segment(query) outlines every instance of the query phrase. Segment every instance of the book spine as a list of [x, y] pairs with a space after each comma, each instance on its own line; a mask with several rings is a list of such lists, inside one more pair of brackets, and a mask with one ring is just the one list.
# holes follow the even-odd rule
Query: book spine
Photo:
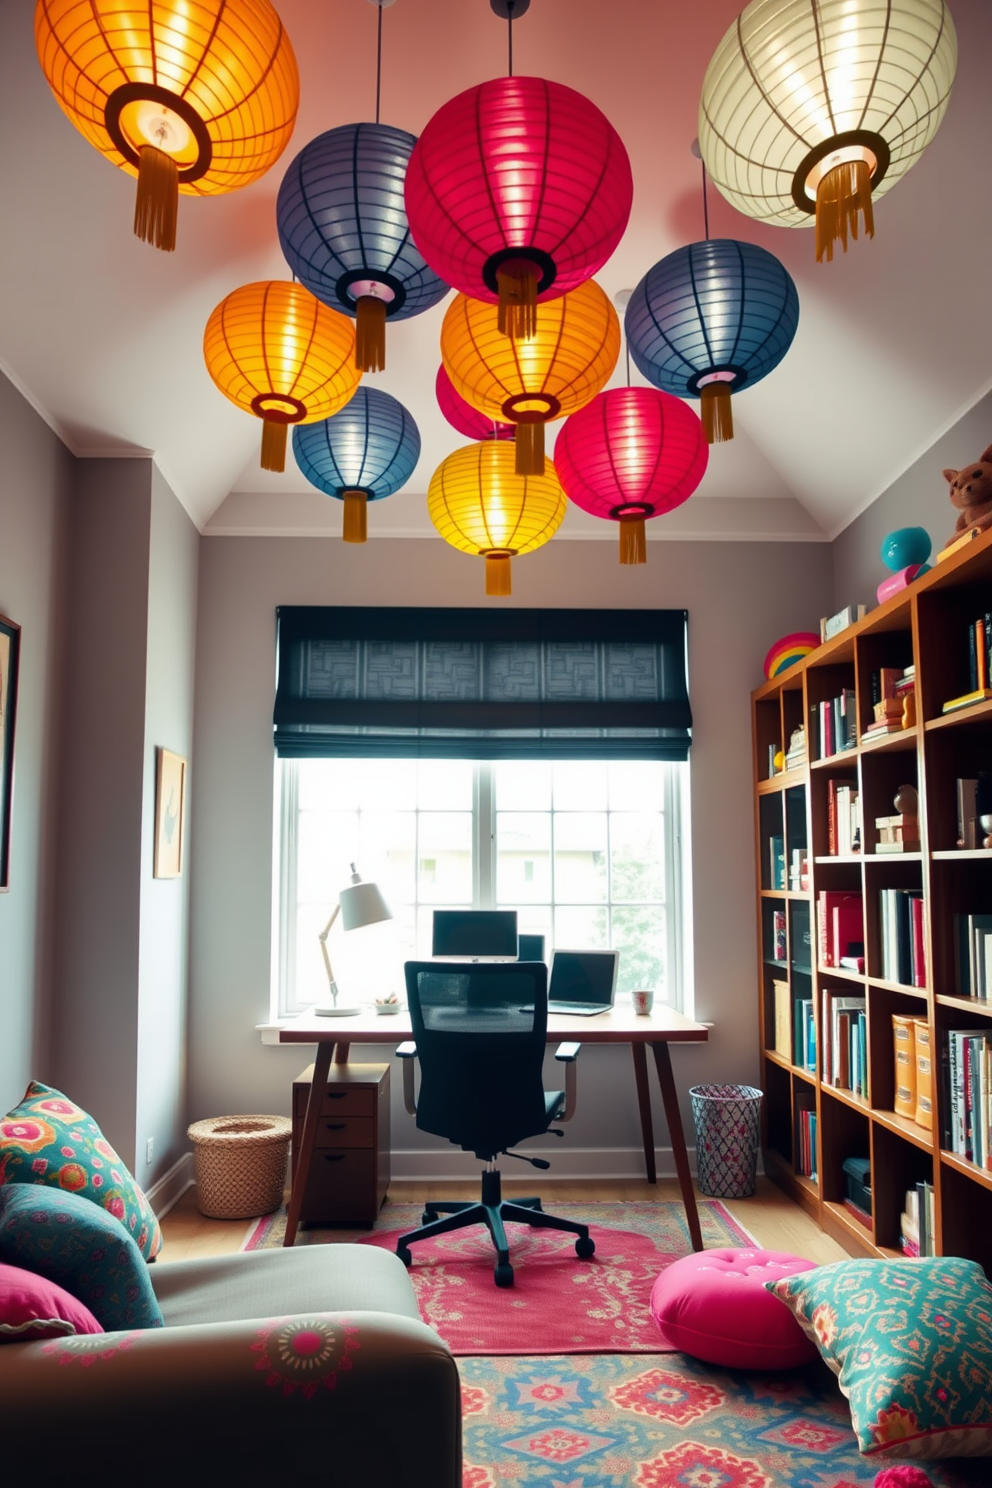
[[906, 1015], [893, 1014], [892, 1018], [895, 1068], [895, 1086], [894, 1113], [915, 1121], [916, 1109], [916, 1078], [915, 1033], [912, 1019]]
[[969, 628], [969, 692], [976, 692], [979, 686], [976, 644], [977, 640], [975, 624], [972, 624]]
[[929, 1027], [923, 1019], [914, 1019], [914, 1040], [916, 1067], [916, 1109], [914, 1118], [917, 1124], [931, 1130], [933, 1117], [932, 1096], [932, 1066]]
[[834, 778], [827, 782], [827, 813], [828, 835], [828, 854], [834, 856], [838, 854], [837, 812], [837, 802], [838, 782]]
[[988, 688], [988, 661], [985, 623], [983, 618], [979, 618], [975, 623], [976, 658], [977, 676], [976, 688], [982, 690]]
[[912, 939], [912, 986], [920, 988], [926, 987], [926, 972], [924, 934], [924, 907], [922, 897], [914, 895], [910, 900]]

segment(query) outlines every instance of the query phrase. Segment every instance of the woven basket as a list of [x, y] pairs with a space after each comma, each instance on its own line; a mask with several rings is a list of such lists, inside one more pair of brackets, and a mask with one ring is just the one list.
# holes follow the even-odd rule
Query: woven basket
[[292, 1125], [290, 1118], [265, 1115], [235, 1115], [198, 1121], [190, 1126], [187, 1134], [194, 1144], [194, 1159], [199, 1211], [210, 1218], [233, 1219], [257, 1217], [275, 1211], [282, 1203]]

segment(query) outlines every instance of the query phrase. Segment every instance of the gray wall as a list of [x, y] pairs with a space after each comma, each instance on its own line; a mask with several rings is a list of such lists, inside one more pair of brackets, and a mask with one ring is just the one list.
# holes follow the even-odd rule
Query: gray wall
[[18, 1102], [30, 1077], [50, 1080], [49, 1022], [54, 974], [54, 918], [58, 765], [57, 744], [62, 684], [61, 626], [68, 521], [75, 462], [60, 441], [8, 381], [0, 375], [0, 613], [21, 625], [20, 683], [16, 719], [15, 764], [9, 893], [0, 893], [0, 1112]]
[[[310, 1053], [262, 1046], [253, 1026], [269, 1017], [272, 900], [274, 619], [277, 604], [482, 604], [483, 565], [431, 540], [380, 540], [352, 549], [335, 540], [219, 538], [201, 544], [195, 717], [196, 807], [194, 818], [190, 1033], [190, 1118], [246, 1110], [288, 1112], [291, 1082]], [[754, 865], [749, 692], [762, 681], [761, 661], [770, 643], [783, 633], [815, 624], [831, 600], [831, 550], [824, 544], [651, 543], [644, 569], [620, 569], [612, 542], [558, 542], [515, 564], [513, 604], [522, 606], [685, 607], [689, 610], [690, 684], [694, 721], [691, 840], [696, 1016], [716, 1024], [709, 1048], [677, 1051], [674, 1056], [680, 1089], [703, 1080], [754, 1080], [756, 1069]], [[639, 1145], [636, 1109], [627, 1050], [598, 1049], [582, 1055], [580, 1110], [555, 1158], [556, 1171], [610, 1172]], [[458, 1153], [416, 1131], [398, 1101], [398, 1080], [394, 1082], [394, 1173], [436, 1170]]]
[[879, 555], [882, 538], [891, 531], [904, 526], [923, 526], [930, 534], [935, 555], [953, 535], [958, 513], [947, 497], [948, 486], [942, 475], [943, 468], [959, 468], [978, 459], [992, 441], [992, 393], [987, 394], [920, 458], [912, 464], [867, 510], [839, 534], [832, 545], [834, 560], [834, 611], [856, 602], [875, 606], [877, 585], [889, 574]]

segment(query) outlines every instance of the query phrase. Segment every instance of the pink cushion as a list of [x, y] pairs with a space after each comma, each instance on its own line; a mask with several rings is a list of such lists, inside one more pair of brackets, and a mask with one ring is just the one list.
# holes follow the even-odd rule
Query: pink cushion
[[817, 1351], [786, 1307], [764, 1288], [764, 1283], [816, 1268], [813, 1262], [785, 1253], [763, 1249], [727, 1248], [701, 1251], [676, 1261], [663, 1271], [652, 1289], [651, 1314], [669, 1346], [710, 1363], [732, 1368], [791, 1369], [816, 1359]]
[[89, 1309], [57, 1284], [22, 1268], [0, 1263], [0, 1344], [43, 1338], [100, 1333], [104, 1331]]

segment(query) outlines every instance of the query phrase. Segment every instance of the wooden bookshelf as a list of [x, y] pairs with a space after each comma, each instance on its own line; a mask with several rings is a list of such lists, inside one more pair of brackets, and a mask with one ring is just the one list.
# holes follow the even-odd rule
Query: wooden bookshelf
[[[946, 1066], [949, 1030], [967, 1028], [992, 1035], [992, 1002], [961, 995], [955, 967], [955, 915], [992, 910], [992, 850], [957, 850], [956, 780], [992, 770], [992, 701], [943, 716], [942, 703], [968, 691], [967, 624], [992, 608], [992, 530], [752, 694], [758, 918], [759, 1014], [765, 1171], [852, 1254], [899, 1255], [899, 1219], [907, 1189], [924, 1180], [934, 1185], [935, 1250], [976, 1259], [992, 1276], [992, 1174], [950, 1150]], [[868, 1099], [823, 1079], [823, 989], [866, 998]], [[926, 986], [910, 986], [882, 977], [880, 890], [895, 888], [922, 893]], [[927, 1019], [933, 1075], [933, 1128], [927, 1128], [894, 1112], [893, 1012]], [[819, 964], [816, 901], [824, 889], [862, 894], [864, 972]], [[901, 733], [860, 741], [872, 721], [871, 677], [880, 667], [905, 667], [915, 665], [916, 725]], [[791, 1016], [796, 999], [813, 999], [818, 1068], [814, 1073], [775, 1049], [775, 981], [788, 982]], [[874, 853], [874, 825], [901, 784], [914, 784], [919, 795], [920, 845], [915, 853]], [[830, 778], [856, 786], [863, 814], [862, 852], [841, 857], [828, 851], [827, 793]], [[839, 695], [843, 688], [855, 692], [856, 747], [819, 760], [811, 720], [819, 702]], [[869, 1230], [845, 1206], [845, 1158], [869, 1156], [872, 1176], [872, 1225]], [[806, 726], [808, 762], [777, 775], [769, 772], [769, 753], [788, 750], [792, 732], [801, 722]], [[799, 1125], [802, 1110], [815, 1110], [817, 1129], [816, 1178], [800, 1172]], [[807, 853], [807, 889], [801, 892], [788, 876], [792, 853], [797, 846]], [[776, 876], [772, 838], [784, 840], [785, 880]], [[785, 919], [785, 960], [775, 959], [775, 933]]]

